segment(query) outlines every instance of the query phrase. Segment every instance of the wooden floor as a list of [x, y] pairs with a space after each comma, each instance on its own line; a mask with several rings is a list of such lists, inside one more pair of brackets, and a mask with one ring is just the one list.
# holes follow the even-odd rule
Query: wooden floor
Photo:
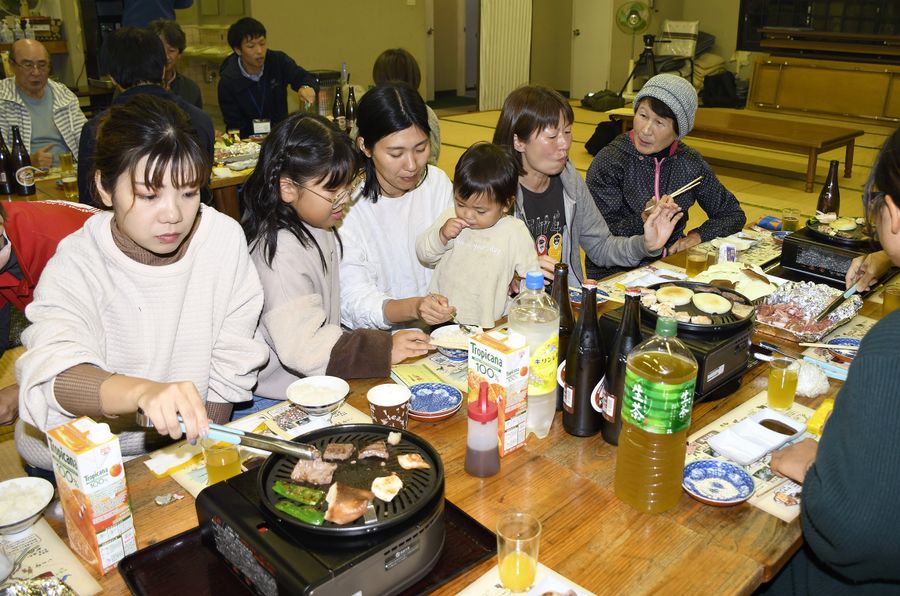
[[[699, 151], [710, 164], [723, 184], [736, 195], [747, 215], [748, 222], [754, 222], [764, 215], [779, 215], [784, 206], [798, 207], [803, 215], [812, 215], [831, 159], [839, 160], [843, 167], [844, 153], [843, 148], [820, 154], [814, 193], [803, 192], [807, 158], [799, 155], [691, 138], [689, 134], [685, 142]], [[834, 126], [843, 125], [862, 129], [867, 133], [856, 141], [852, 178], [840, 178], [842, 215], [862, 216], [860, 197], [866, 179], [879, 149], [887, 136], [894, 131], [893, 125], [800, 116], [788, 116], [767, 112], [754, 112], [780, 119], [791, 119]], [[438, 165], [452, 177], [456, 162], [464, 150], [474, 142], [491, 140], [500, 111], [464, 113], [458, 110], [438, 110], [441, 127], [441, 153]], [[607, 119], [606, 113], [586, 110], [576, 106], [574, 110], [573, 141], [570, 157], [583, 176], [593, 159], [584, 148], [584, 144], [594, 131], [596, 124]], [[692, 228], [706, 220], [704, 212], [696, 204], [689, 214]], [[716, 108], [700, 108], [705, 109], [728, 110]]]

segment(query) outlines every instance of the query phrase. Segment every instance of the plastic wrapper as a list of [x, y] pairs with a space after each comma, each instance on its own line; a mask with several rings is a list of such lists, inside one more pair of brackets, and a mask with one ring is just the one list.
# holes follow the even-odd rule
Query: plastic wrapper
[[758, 308], [756, 316], [757, 327], [762, 332], [795, 341], [816, 342], [836, 328], [851, 320], [861, 308], [864, 302], [857, 294], [851, 297], [819, 324], [813, 322], [814, 318], [828, 307], [833, 300], [839, 296], [841, 292], [827, 285], [810, 282], [786, 282], [765, 299], [764, 305], [771, 305], [776, 308], [768, 309], [763, 306]]
[[801, 361], [798, 376], [797, 394], [804, 397], [815, 397], [824, 393], [829, 390], [829, 381], [824, 371], [819, 367], [811, 363]]

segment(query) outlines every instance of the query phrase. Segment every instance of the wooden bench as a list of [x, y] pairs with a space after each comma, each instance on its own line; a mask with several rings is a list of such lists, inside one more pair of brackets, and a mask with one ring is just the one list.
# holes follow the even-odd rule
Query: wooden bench
[[[855, 138], [864, 135], [863, 130], [792, 121], [743, 112], [732, 112], [700, 108], [696, 114], [694, 127], [688, 135], [692, 137], [779, 150], [808, 156], [805, 192], [813, 192], [818, 154], [846, 146], [844, 177], [851, 177]], [[608, 112], [610, 120], [621, 121], [623, 132], [631, 128], [634, 116], [631, 108], [622, 108]]]

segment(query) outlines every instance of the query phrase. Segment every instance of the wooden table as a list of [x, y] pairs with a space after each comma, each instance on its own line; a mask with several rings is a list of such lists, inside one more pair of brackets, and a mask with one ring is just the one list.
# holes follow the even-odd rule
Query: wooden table
[[[645, 593], [665, 590], [672, 593], [746, 594], [773, 577], [802, 544], [799, 520], [788, 524], [748, 504], [722, 508], [706, 506], [683, 494], [676, 508], [660, 515], [648, 515], [636, 512], [618, 500], [612, 491], [616, 452], [599, 437], [578, 438], [565, 434], [558, 414], [549, 436], [541, 441], [529, 436], [526, 447], [503, 458], [499, 475], [485, 479], [472, 478], [464, 472], [466, 416], [463, 410], [446, 421], [431, 423], [411, 421], [409, 429], [427, 439], [441, 455], [446, 471], [446, 497], [487, 527], [494, 528], [499, 513], [512, 509], [528, 510], [538, 516], [544, 525], [540, 555], [541, 562], [586, 588], [603, 593]], [[152, 501], [156, 495], [183, 490], [171, 479], [156, 480], [139, 459], [129, 462], [126, 467], [139, 547], [145, 547], [197, 525], [194, 503], [191, 497], [161, 508]], [[741, 388], [723, 400], [698, 404], [694, 409], [691, 432], [698, 430], [765, 389], [767, 368], [759, 365], [745, 374]], [[491, 568], [495, 561], [488, 560], [440, 589], [439, 594], [455, 594]], [[351, 381], [350, 404], [366, 412], [365, 392], [384, 378]], [[128, 594], [120, 575], [115, 571], [100, 579], [105, 594]], [[798, 398], [798, 403], [812, 407], [836, 393], [841, 383], [831, 380], [829, 393], [816, 399]], [[860, 313], [879, 319], [880, 305], [866, 304]], [[766, 336], [760, 337], [786, 347], [792, 353], [800, 352], [796, 345]], [[50, 520], [63, 536], [62, 520]]]
[[[855, 138], [864, 135], [863, 130], [778, 119], [759, 114], [729, 112], [700, 107], [696, 113], [694, 126], [688, 135], [693, 137], [778, 150], [808, 155], [805, 192], [813, 192], [818, 154], [846, 146], [844, 176], [851, 177]], [[628, 107], [609, 112], [609, 119], [621, 122], [623, 132], [629, 130], [633, 123], [634, 114]]]
[[247, 180], [250, 174], [241, 174], [243, 175], [221, 178], [217, 177], [213, 177], [209, 186], [212, 192], [212, 205], [219, 211], [230, 216], [236, 220], [240, 221], [239, 197], [237, 188]]

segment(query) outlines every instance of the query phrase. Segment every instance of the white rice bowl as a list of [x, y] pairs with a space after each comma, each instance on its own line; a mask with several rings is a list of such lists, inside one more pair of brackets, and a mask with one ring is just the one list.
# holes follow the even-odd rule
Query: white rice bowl
[[19, 532], [33, 525], [40, 517], [53, 498], [54, 489], [51, 483], [41, 478], [31, 477], [11, 479], [0, 483], [0, 534], [11, 534]]

